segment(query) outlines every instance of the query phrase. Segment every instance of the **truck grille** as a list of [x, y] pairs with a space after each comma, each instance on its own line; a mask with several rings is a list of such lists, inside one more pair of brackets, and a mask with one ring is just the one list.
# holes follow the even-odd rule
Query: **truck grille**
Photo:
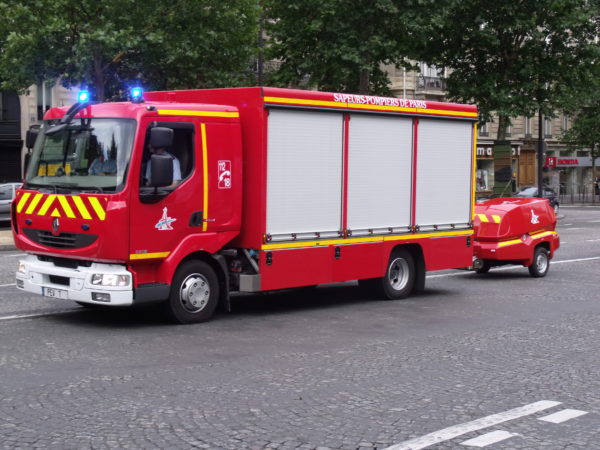
[[24, 234], [31, 240], [39, 244], [50, 247], [63, 249], [80, 248], [90, 245], [97, 240], [98, 236], [96, 235], [77, 233], [61, 233], [54, 235], [49, 231], [45, 230], [23, 229]]

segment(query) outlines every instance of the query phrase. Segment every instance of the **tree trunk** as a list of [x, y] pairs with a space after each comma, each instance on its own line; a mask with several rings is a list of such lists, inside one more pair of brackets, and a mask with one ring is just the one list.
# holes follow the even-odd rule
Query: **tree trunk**
[[498, 120], [498, 126], [497, 141], [506, 141], [508, 128], [510, 124], [510, 120], [508, 116], [504, 115], [499, 115]]
[[94, 53], [94, 73], [93, 77], [94, 87], [96, 99], [99, 102], [104, 102], [105, 100], [104, 72], [103, 69], [102, 58], [100, 54]]
[[360, 71], [359, 80], [359, 94], [365, 95], [369, 94], [370, 78], [370, 71], [367, 69], [363, 69]]

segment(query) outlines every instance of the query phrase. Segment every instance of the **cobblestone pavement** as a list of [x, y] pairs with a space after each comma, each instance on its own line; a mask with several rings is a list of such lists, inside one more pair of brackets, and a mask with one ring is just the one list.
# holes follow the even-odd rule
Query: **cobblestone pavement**
[[[523, 267], [491, 272], [486, 276], [453, 271], [427, 280], [427, 292], [404, 301], [375, 303], [350, 284], [317, 289], [311, 293], [283, 293], [234, 299], [234, 312], [198, 326], [171, 326], [153, 311], [88, 310], [30, 318], [0, 320], [0, 448], [70, 448], [350, 449], [385, 448], [432, 432], [544, 400], [562, 403], [558, 406], [439, 442], [427, 448], [445, 449], [468, 448], [463, 442], [492, 431], [506, 431], [513, 437], [485, 447], [495, 449], [600, 449], [600, 307], [597, 276], [600, 271], [600, 248], [598, 224], [588, 233], [575, 223], [560, 234], [566, 243], [546, 279], [532, 279]], [[0, 296], [9, 313], [21, 312], [14, 302], [32, 305], [37, 301], [6, 285]], [[587, 413], [559, 424], [538, 420], [563, 409], [573, 409]]]

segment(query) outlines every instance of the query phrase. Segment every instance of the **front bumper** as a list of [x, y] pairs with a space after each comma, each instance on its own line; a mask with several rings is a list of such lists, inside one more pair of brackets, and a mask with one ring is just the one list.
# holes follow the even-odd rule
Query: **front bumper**
[[[28, 255], [19, 261], [22, 271], [16, 271], [16, 284], [19, 289], [29, 292], [49, 297], [63, 299], [92, 304], [111, 306], [129, 306], [133, 304], [132, 273], [127, 271], [125, 265], [98, 263], [92, 263], [88, 266], [79, 265], [73, 268], [60, 266], [51, 261], [43, 261], [34, 255]], [[125, 275], [129, 276], [129, 285], [124, 287], [92, 285], [92, 274]]]

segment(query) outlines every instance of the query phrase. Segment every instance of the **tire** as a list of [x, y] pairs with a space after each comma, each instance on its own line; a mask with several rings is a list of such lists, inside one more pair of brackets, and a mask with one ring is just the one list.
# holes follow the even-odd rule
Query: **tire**
[[483, 265], [481, 268], [474, 270], [479, 274], [484, 274], [488, 273], [491, 267], [491, 265], [488, 261], [484, 261]]
[[212, 268], [206, 262], [195, 260], [184, 262], [174, 276], [170, 294], [166, 305], [168, 313], [175, 322], [182, 324], [187, 324], [205, 322], [211, 318], [217, 306], [219, 295], [219, 285], [217, 276]]
[[529, 272], [532, 277], [538, 278], [545, 277], [548, 272], [550, 264], [550, 260], [547, 249], [543, 247], [537, 246], [534, 252], [533, 263], [529, 267]]
[[360, 284], [366, 287], [373, 288], [378, 297], [389, 300], [393, 300], [406, 298], [412, 292], [416, 277], [416, 273], [414, 259], [409, 251], [405, 249], [396, 249], [391, 254], [383, 277], [370, 280], [365, 280]]

